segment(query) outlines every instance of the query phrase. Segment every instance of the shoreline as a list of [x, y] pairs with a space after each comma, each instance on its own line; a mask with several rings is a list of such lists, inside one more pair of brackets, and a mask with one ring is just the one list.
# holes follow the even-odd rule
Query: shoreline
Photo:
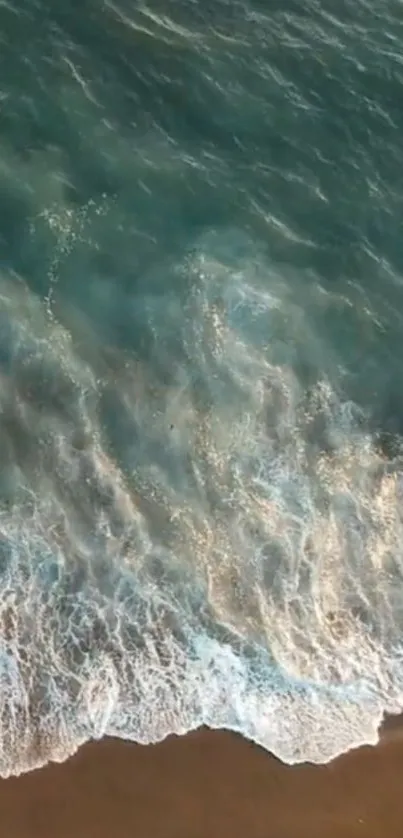
[[158, 744], [145, 746], [108, 738], [86, 744], [64, 763], [54, 763], [20, 776], [0, 780], [0, 834], [12, 838], [109, 838], [212, 838], [356, 838], [400, 838], [403, 819], [403, 796], [401, 792], [401, 778], [403, 770], [403, 716], [388, 718], [382, 726], [379, 745], [361, 747], [322, 766], [307, 764], [291, 766], [285, 765], [262, 749], [234, 733], [203, 729], [180, 737], [172, 736]]

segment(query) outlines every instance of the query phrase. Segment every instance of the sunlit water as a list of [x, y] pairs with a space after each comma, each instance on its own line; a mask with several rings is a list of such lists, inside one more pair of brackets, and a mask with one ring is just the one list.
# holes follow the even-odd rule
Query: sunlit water
[[20, 773], [52, 759], [63, 760], [85, 741], [108, 734], [147, 743], [203, 725], [238, 730], [287, 762], [323, 762], [360, 743], [375, 742], [382, 715], [403, 707], [403, 432], [402, 357], [403, 293], [403, 5], [397, 0], [336, 2], [162, 0], [148, 4], [125, 0], [52, 0], [0, 3], [0, 774]]

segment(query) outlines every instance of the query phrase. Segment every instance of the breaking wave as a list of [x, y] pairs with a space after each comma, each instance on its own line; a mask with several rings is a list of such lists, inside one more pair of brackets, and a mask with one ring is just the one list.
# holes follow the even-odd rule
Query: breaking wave
[[[346, 397], [343, 365], [318, 326], [326, 293], [314, 277], [302, 284], [270, 264], [266, 253], [238, 230], [204, 233], [169, 263], [157, 264], [122, 301], [135, 352], [126, 345], [122, 333], [107, 345], [94, 323], [107, 325], [114, 279], [98, 284], [96, 320], [55, 294], [56, 280], [45, 300], [35, 295], [25, 280], [3, 267], [0, 288], [0, 692], [0, 774], [19, 774], [51, 760], [63, 760], [84, 742], [107, 734], [146, 743], [203, 726], [236, 730], [288, 762], [323, 762], [352, 747], [376, 741], [383, 712], [397, 712], [403, 704], [403, 583], [402, 542], [403, 472], [399, 438], [386, 452], [368, 409]], [[39, 223], [58, 228], [60, 259], [74, 246], [71, 227], [60, 236], [61, 221], [49, 215]], [[88, 277], [87, 294], [93, 306], [92, 287]]]

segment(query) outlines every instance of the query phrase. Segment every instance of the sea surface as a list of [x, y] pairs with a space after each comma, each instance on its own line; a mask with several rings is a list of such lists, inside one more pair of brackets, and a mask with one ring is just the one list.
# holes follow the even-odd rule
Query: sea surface
[[19, 774], [51, 760], [64, 760], [84, 742], [107, 734], [146, 743], [203, 726], [236, 730], [287, 762], [324, 762], [359, 744], [376, 742], [381, 718], [403, 708], [403, 4], [399, 0], [12, 0], [0, 1], [0, 775]]

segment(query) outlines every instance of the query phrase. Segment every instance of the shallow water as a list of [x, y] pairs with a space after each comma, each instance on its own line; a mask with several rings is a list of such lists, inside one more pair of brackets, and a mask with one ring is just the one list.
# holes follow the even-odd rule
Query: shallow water
[[402, 555], [403, 433], [401, 334], [403, 313], [402, 180], [403, 9], [400, 2], [343, 3], [181, 2], [82, 2], [26, 2], [0, 5], [0, 374], [1, 774], [20, 773], [51, 759], [64, 759], [86, 740], [109, 734], [147, 743], [206, 724], [238, 730], [288, 762], [322, 762], [362, 742], [374, 742], [383, 712], [397, 712], [403, 705], [403, 559]]

